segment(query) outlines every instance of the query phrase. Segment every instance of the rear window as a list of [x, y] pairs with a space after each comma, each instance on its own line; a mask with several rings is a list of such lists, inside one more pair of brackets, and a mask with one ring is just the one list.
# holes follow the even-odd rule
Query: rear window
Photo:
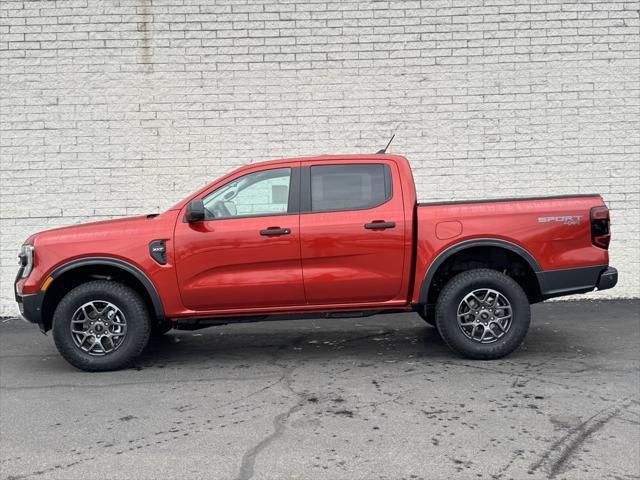
[[389, 166], [384, 164], [351, 164], [347, 165], [326, 165], [312, 166], [310, 170], [311, 182], [311, 211], [316, 212], [355, 210], [372, 208], [382, 204], [391, 198], [391, 176]]

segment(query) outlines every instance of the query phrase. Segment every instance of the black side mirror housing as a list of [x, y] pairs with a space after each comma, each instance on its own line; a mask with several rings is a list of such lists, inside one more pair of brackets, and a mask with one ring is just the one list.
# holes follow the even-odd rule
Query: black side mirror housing
[[204, 204], [202, 199], [195, 199], [190, 202], [187, 206], [185, 217], [186, 222], [191, 223], [197, 222], [201, 221], [205, 219], [205, 211]]

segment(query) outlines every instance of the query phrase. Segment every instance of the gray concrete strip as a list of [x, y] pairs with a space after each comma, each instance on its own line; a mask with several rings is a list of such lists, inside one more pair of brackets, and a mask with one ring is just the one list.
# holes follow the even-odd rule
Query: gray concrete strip
[[194, 332], [173, 332], [151, 343], [133, 369], [92, 375], [74, 369], [57, 354], [51, 338], [41, 335], [36, 328], [19, 321], [0, 322], [0, 478], [7, 479], [328, 479], [475, 479], [546, 478], [579, 479], [638, 478], [640, 471], [640, 301], [634, 301], [552, 302], [534, 306], [531, 330], [523, 346], [506, 359], [487, 362], [463, 360], [449, 351], [437, 334], [414, 314], [384, 315], [363, 319], [333, 319], [231, 325]]

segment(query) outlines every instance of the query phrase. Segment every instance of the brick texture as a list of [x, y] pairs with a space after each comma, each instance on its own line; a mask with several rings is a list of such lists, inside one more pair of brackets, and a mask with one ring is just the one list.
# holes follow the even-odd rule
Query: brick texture
[[218, 175], [241, 164], [271, 158], [322, 153], [374, 152], [384, 145], [393, 131], [398, 134], [390, 151], [406, 155], [413, 164], [420, 200], [600, 192], [612, 209], [614, 237], [610, 261], [621, 270], [619, 287], [592, 296], [639, 296], [640, 90], [638, 1], [472, 0], [388, 1], [307, 1], [99, 0], [0, 1], [1, 163], [1, 316], [13, 313], [12, 287], [18, 247], [29, 234], [47, 228], [119, 216], [161, 211]]

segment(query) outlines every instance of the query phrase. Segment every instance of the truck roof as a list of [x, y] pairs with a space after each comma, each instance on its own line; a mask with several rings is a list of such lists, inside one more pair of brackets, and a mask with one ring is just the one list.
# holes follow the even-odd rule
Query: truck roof
[[404, 156], [391, 154], [377, 154], [324, 154], [315, 156], [297, 157], [284, 158], [258, 162], [249, 164], [244, 166], [261, 166], [286, 162], [311, 161], [320, 161], [351, 160], [384, 160], [382, 159], [404, 162], [408, 162]]

